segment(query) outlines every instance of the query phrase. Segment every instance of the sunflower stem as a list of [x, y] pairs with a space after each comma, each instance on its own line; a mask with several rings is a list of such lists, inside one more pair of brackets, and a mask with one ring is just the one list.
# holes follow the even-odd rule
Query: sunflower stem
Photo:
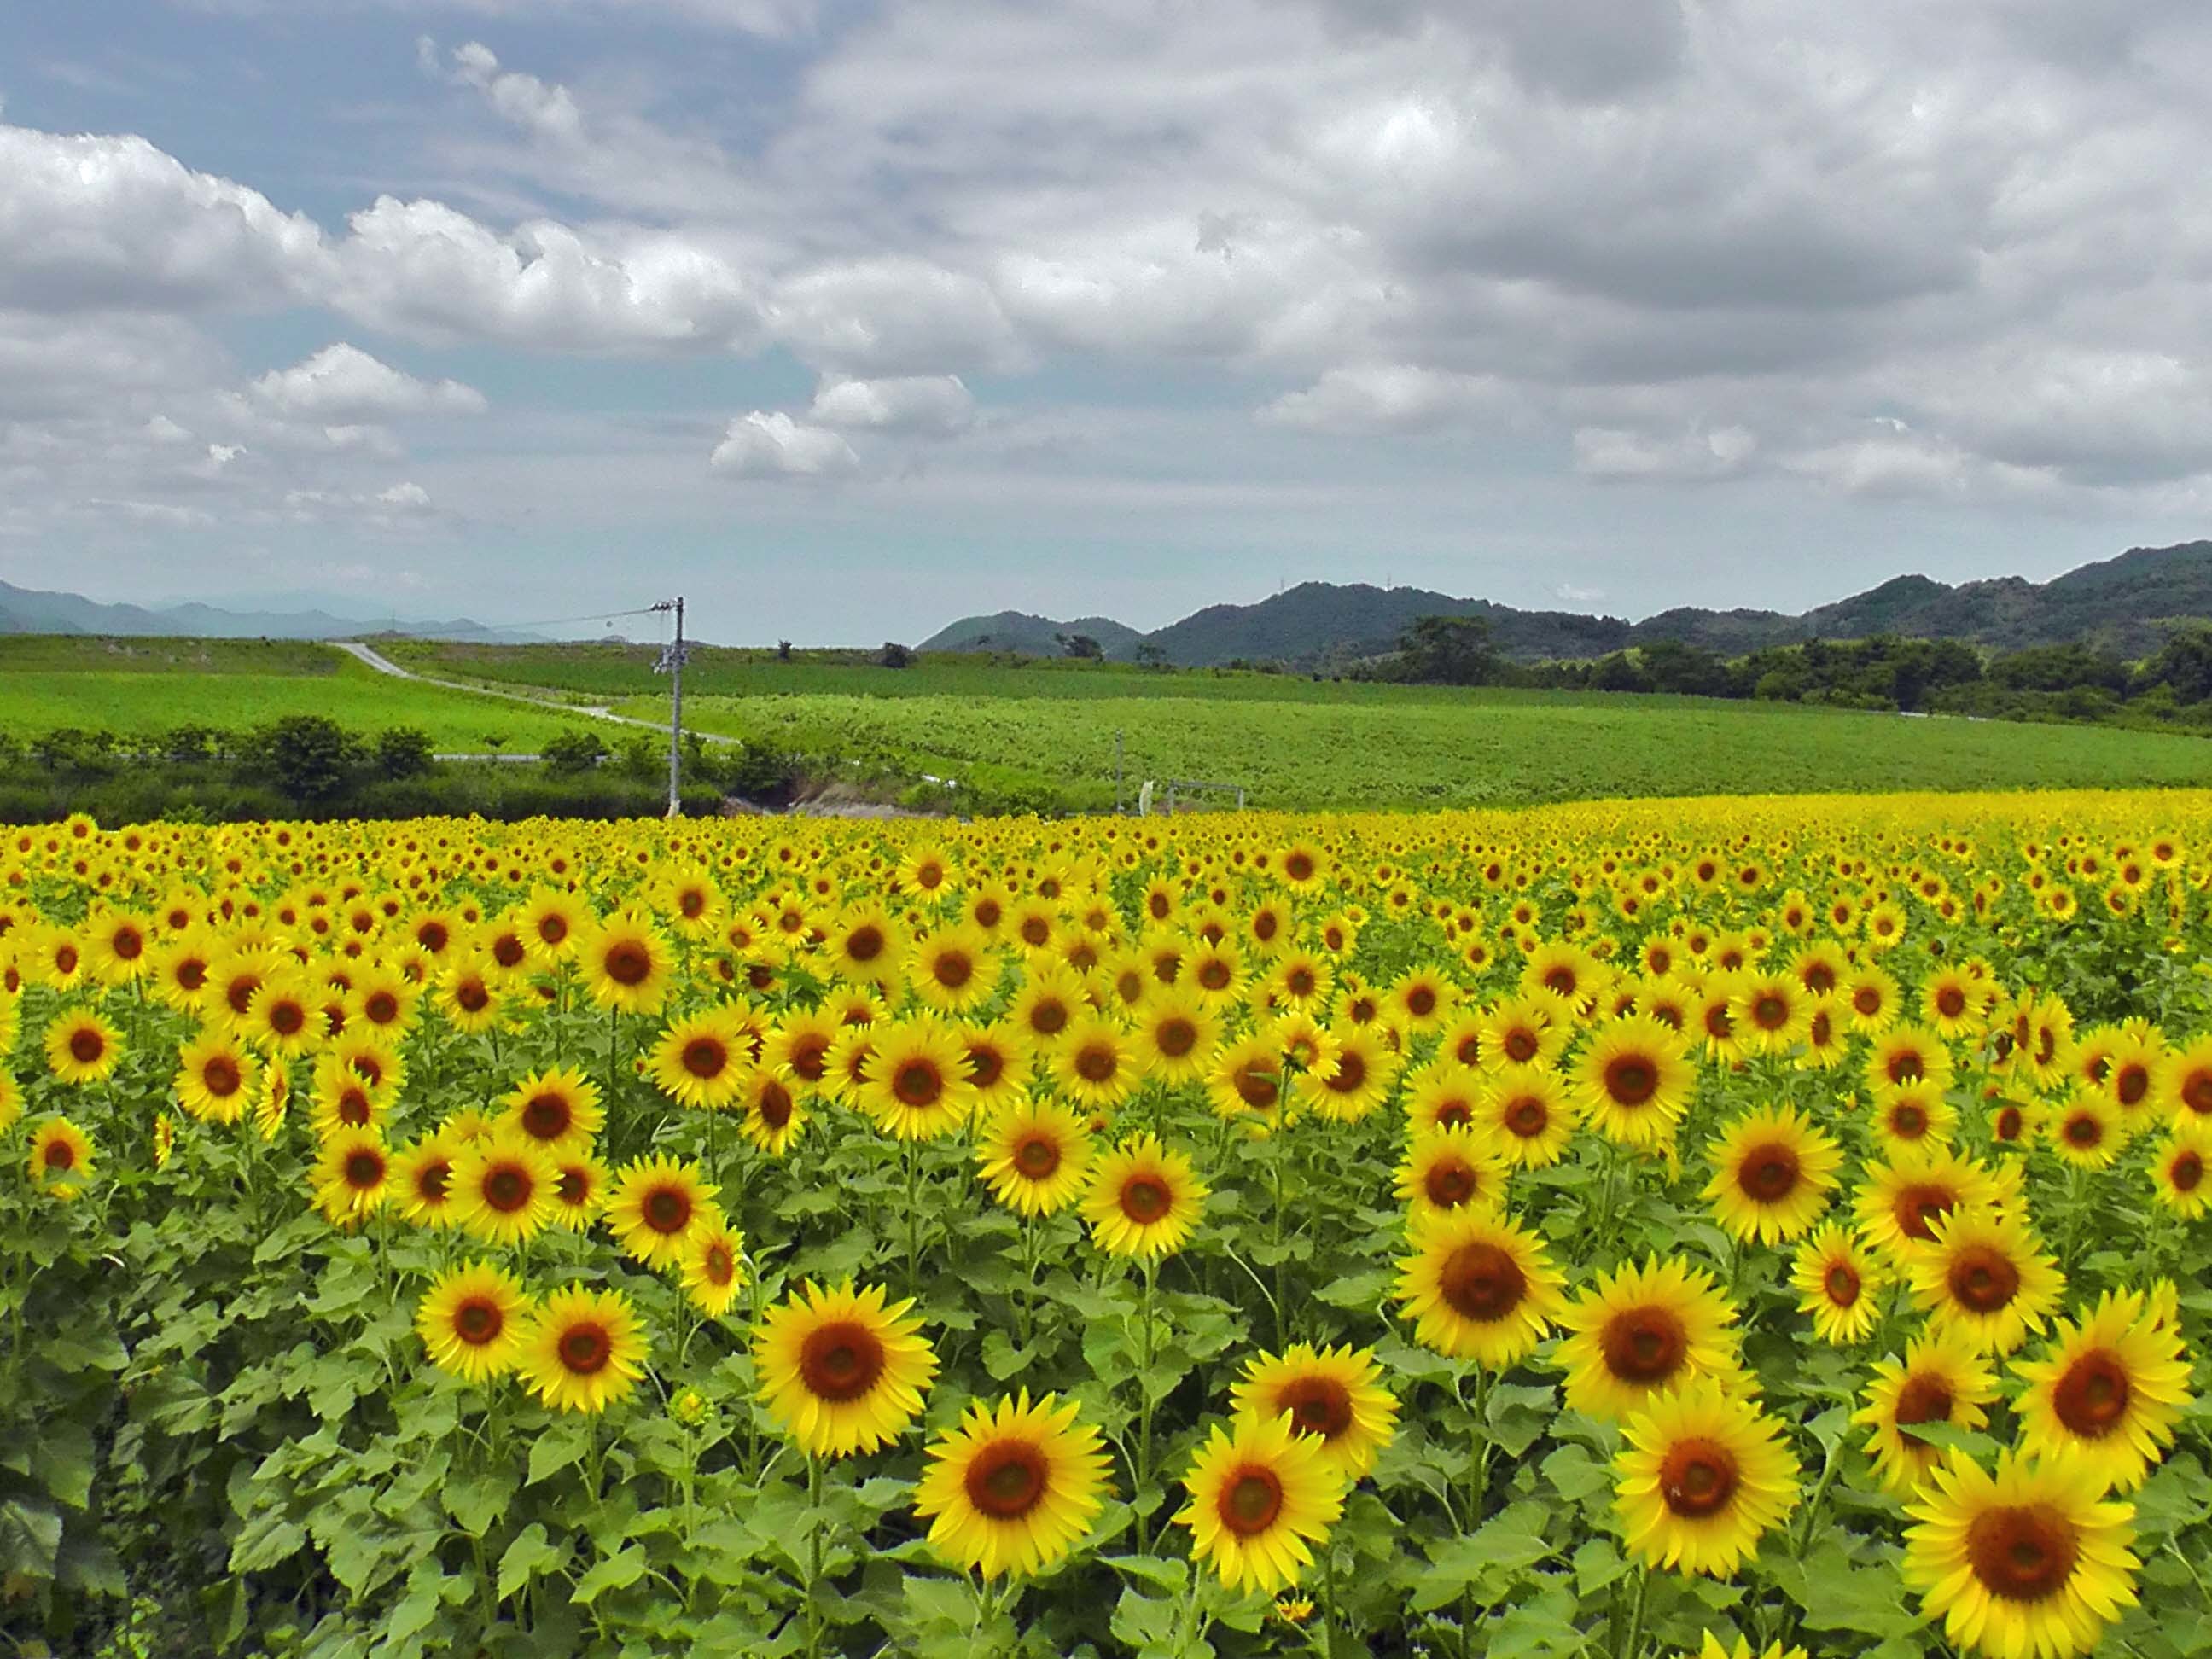
[[919, 1294], [921, 1287], [919, 1274], [919, 1246], [920, 1206], [918, 1198], [920, 1168], [920, 1142], [909, 1139], [903, 1146], [906, 1181], [907, 1284], [910, 1293]]
[[805, 1583], [800, 1587], [806, 1612], [808, 1659], [817, 1659], [823, 1650], [821, 1610], [816, 1594], [822, 1575], [823, 1542], [823, 1462], [821, 1457], [810, 1454], [807, 1460], [809, 1489], [808, 1543], [809, 1567]]
[[1626, 1637], [1618, 1659], [1635, 1659], [1641, 1645], [1652, 1570], [1646, 1565], [1639, 1568], [1636, 1591], [1632, 1607]]
[[[1139, 1426], [1133, 1496], [1148, 1492], [1152, 1481], [1153, 1407], [1151, 1377], [1154, 1359], [1153, 1299], [1157, 1273], [1157, 1259], [1148, 1255], [1144, 1260], [1142, 1270], [1143, 1287], [1140, 1301], [1140, 1316], [1139, 1390]], [[1150, 1550], [1150, 1521], [1139, 1518], [1138, 1529], [1140, 1549]]]

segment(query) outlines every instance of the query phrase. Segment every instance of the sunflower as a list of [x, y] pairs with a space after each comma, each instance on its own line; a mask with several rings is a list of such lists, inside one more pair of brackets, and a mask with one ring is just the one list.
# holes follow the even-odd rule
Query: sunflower
[[1076, 1103], [1096, 1109], [1109, 1109], [1127, 1099], [1144, 1077], [1144, 1061], [1138, 1044], [1117, 1025], [1099, 1014], [1086, 1012], [1073, 1024], [1048, 1057], [1048, 1071], [1061, 1092]]
[[706, 1181], [699, 1166], [659, 1154], [629, 1164], [618, 1174], [605, 1206], [604, 1220], [626, 1255], [655, 1270], [678, 1262], [696, 1234], [720, 1225], [720, 1214], [714, 1201], [718, 1188]]
[[295, 972], [274, 972], [261, 981], [254, 991], [239, 1029], [243, 1036], [264, 1052], [296, 1059], [318, 1047], [328, 1030], [319, 1015], [314, 987], [306, 975]]
[[1495, 1212], [1465, 1207], [1415, 1218], [1407, 1234], [1413, 1255], [1401, 1260], [1396, 1294], [1403, 1312], [1415, 1320], [1415, 1340], [1437, 1352], [1501, 1371], [1528, 1358], [1561, 1310], [1561, 1281], [1540, 1239]]
[[1944, 1147], [1900, 1150], [1891, 1163], [1869, 1165], [1854, 1201], [1858, 1224], [1869, 1241], [1901, 1267], [1917, 1247], [1932, 1242], [1935, 1226], [1941, 1218], [1960, 1209], [1991, 1205], [1999, 1194], [1994, 1178], [1984, 1167]]
[[1916, 1303], [1929, 1314], [1932, 1325], [1956, 1328], [1984, 1350], [2009, 1354], [2033, 1332], [2040, 1331], [2063, 1290], [2064, 1281], [2054, 1258], [2044, 1253], [2021, 1213], [1975, 1209], [1954, 1212], [1934, 1223], [1932, 1242], [1905, 1263], [1906, 1281]]
[[902, 1434], [922, 1409], [922, 1396], [937, 1371], [937, 1358], [920, 1333], [920, 1319], [908, 1316], [911, 1300], [888, 1305], [881, 1287], [855, 1290], [849, 1280], [833, 1290], [811, 1281], [767, 1315], [754, 1333], [753, 1358], [763, 1401], [772, 1418], [811, 1456], [836, 1456], [874, 1451]]
[[1975, 1344], [1956, 1331], [1932, 1329], [1910, 1344], [1902, 1362], [1887, 1358], [1875, 1362], [1863, 1407], [1851, 1420], [1869, 1429], [1868, 1448], [1884, 1485], [1901, 1498], [1915, 1492], [1942, 1457], [1942, 1449], [1912, 1431], [1917, 1425], [1933, 1424], [1979, 1430], [1989, 1421], [1984, 1407], [1997, 1398], [1996, 1381]]
[[824, 1085], [829, 1054], [842, 1028], [830, 1011], [793, 1009], [787, 1012], [763, 1043], [761, 1064], [802, 1090], [818, 1090]]
[[959, 1027], [925, 1016], [869, 1029], [870, 1052], [859, 1095], [859, 1104], [885, 1132], [902, 1140], [932, 1140], [956, 1131], [971, 1115], [975, 1094], [967, 1078], [967, 1049]]
[[587, 925], [588, 910], [572, 895], [548, 888], [536, 889], [521, 908], [517, 922], [532, 957], [542, 966], [555, 967], [569, 959], [574, 953]]
[[987, 1024], [963, 1024], [959, 1031], [966, 1053], [966, 1075], [973, 1090], [976, 1111], [987, 1112], [1017, 1103], [1028, 1098], [1026, 1082], [1032, 1071], [1033, 1055], [1030, 1046], [1015, 1028], [1002, 1021]]
[[711, 1319], [724, 1316], [744, 1285], [742, 1236], [718, 1219], [709, 1224], [693, 1230], [683, 1249], [678, 1265], [683, 1288], [700, 1311]]
[[988, 937], [971, 926], [957, 924], [919, 938], [909, 949], [906, 962], [906, 979], [916, 996], [930, 1008], [943, 1013], [961, 1014], [989, 999], [1001, 973], [1000, 959], [991, 949]]
[[1140, 1257], [1152, 1261], [1181, 1249], [1192, 1236], [1211, 1189], [1196, 1177], [1188, 1157], [1164, 1149], [1154, 1135], [1139, 1135], [1097, 1160], [1091, 1183], [1079, 1209], [1097, 1246], [1112, 1255]]
[[557, 1152], [550, 1155], [555, 1172], [552, 1206], [553, 1223], [574, 1233], [588, 1231], [603, 1208], [610, 1178], [605, 1166], [587, 1150]]
[[1399, 1406], [1396, 1398], [1381, 1384], [1381, 1370], [1371, 1351], [1340, 1346], [1317, 1349], [1303, 1343], [1291, 1346], [1279, 1356], [1262, 1354], [1247, 1360], [1243, 1376], [1231, 1386], [1232, 1401], [1238, 1415], [1255, 1423], [1267, 1423], [1287, 1415], [1295, 1431], [1319, 1441], [1329, 1462], [1347, 1486], [1365, 1475], [1393, 1437]]
[[1192, 1531], [1192, 1554], [1206, 1562], [1232, 1590], [1272, 1592], [1294, 1582], [1312, 1559], [1310, 1544], [1325, 1537], [1343, 1510], [1343, 1484], [1321, 1440], [1297, 1431], [1288, 1413], [1273, 1419], [1239, 1419], [1228, 1433], [1217, 1425], [1182, 1477], [1191, 1498], [1175, 1519]]
[[2076, 1088], [2065, 1102], [2049, 1115], [2044, 1125], [2053, 1151], [2068, 1164], [2081, 1170], [2100, 1170], [2113, 1164], [2124, 1147], [2125, 1133], [2118, 1107], [2104, 1090], [2086, 1086]]
[[1618, 1420], [1700, 1377], [1733, 1376], [1737, 1363], [1729, 1328], [1737, 1316], [1707, 1271], [1675, 1258], [1662, 1262], [1655, 1256], [1640, 1267], [1631, 1264], [1601, 1279], [1559, 1313], [1559, 1322], [1569, 1334], [1552, 1359], [1566, 1370], [1565, 1395], [1568, 1405], [1589, 1415]]
[[1771, 1643], [1763, 1650], [1755, 1650], [1747, 1639], [1739, 1634], [1733, 1647], [1723, 1644], [1710, 1628], [1703, 1635], [1699, 1651], [1693, 1659], [1808, 1659], [1806, 1650], [1798, 1646], [1786, 1647], [1778, 1640]]
[[1385, 997], [1390, 1017], [1412, 1036], [1427, 1036], [1440, 1029], [1455, 1007], [1461, 994], [1458, 986], [1439, 969], [1418, 966], [1407, 969], [1386, 991]]
[[1832, 1346], [1850, 1346], [1865, 1339], [1881, 1316], [1881, 1297], [1888, 1285], [1887, 1272], [1854, 1233], [1838, 1222], [1819, 1227], [1801, 1243], [1793, 1261], [1790, 1283], [1798, 1292], [1800, 1310], [1811, 1316], [1816, 1335]]
[[1923, 1081], [1940, 1091], [1949, 1087], [1954, 1071], [1951, 1052], [1936, 1032], [1925, 1027], [1908, 1024], [1893, 1026], [1873, 1039], [1865, 1063], [1867, 1084], [1875, 1091]]
[[672, 1020], [654, 1042], [647, 1062], [647, 1074], [654, 1085], [681, 1105], [718, 1110], [736, 1097], [749, 1064], [745, 1051], [744, 1030], [736, 1010], [714, 1006]]
[[915, 1513], [931, 1522], [928, 1537], [944, 1558], [963, 1571], [972, 1568], [985, 1578], [1036, 1573], [1063, 1559], [1088, 1531], [1108, 1493], [1108, 1461], [1098, 1431], [1079, 1420], [1077, 1405], [1049, 1394], [1032, 1403], [1025, 1388], [1013, 1399], [1000, 1398], [994, 1407], [971, 1400], [958, 1425], [933, 1441], [927, 1449], [928, 1463], [915, 1489]]
[[2212, 1034], [2207, 1034], [2166, 1054], [2154, 1068], [2153, 1098], [2159, 1109], [2178, 1124], [2189, 1123], [2212, 1126]]
[[1802, 1040], [1814, 1000], [1795, 975], [1785, 970], [1755, 974], [1736, 981], [1732, 988], [1729, 1012], [1747, 1052], [1756, 1054], [1785, 1053]]
[[386, 1202], [390, 1195], [391, 1157], [381, 1139], [373, 1129], [345, 1130], [325, 1139], [309, 1177], [319, 1208], [333, 1226], [350, 1227]]
[[1911, 1148], [1949, 1145], [1958, 1128], [1958, 1113], [1948, 1103], [1942, 1088], [1926, 1079], [1875, 1089], [1871, 1095], [1871, 1125], [1883, 1155], [1893, 1158]]
[[1063, 966], [1041, 963], [1031, 966], [1021, 988], [1006, 1011], [1006, 1018], [1036, 1044], [1048, 1048], [1063, 1039], [1080, 1014], [1089, 1011], [1090, 1005], [1082, 980]]
[[434, 1364], [469, 1382], [479, 1382], [507, 1373], [515, 1367], [530, 1303], [520, 1283], [502, 1268], [483, 1263], [467, 1263], [447, 1270], [435, 1279], [419, 1304], [415, 1327]]
[[1771, 1243], [1797, 1239], [1811, 1229], [1826, 1206], [1843, 1156], [1838, 1146], [1793, 1107], [1783, 1106], [1750, 1112], [1725, 1127], [1707, 1151], [1715, 1172], [1703, 1192], [1722, 1226], [1736, 1239]]
[[2194, 1220], [2203, 1216], [2212, 1200], [2212, 1188], [2207, 1186], [2208, 1166], [2212, 1166], [2212, 1119], [2202, 1124], [2193, 1121], [2177, 1122], [2153, 1156], [2151, 1165], [2154, 1192], [2158, 1200], [2185, 1220]]
[[392, 1178], [403, 1217], [412, 1224], [441, 1228], [459, 1225], [460, 1214], [453, 1182], [455, 1166], [460, 1154], [460, 1145], [441, 1131], [434, 1130], [418, 1139], [393, 1159]]
[[100, 1082], [113, 1073], [123, 1057], [120, 1039], [115, 1027], [100, 1014], [88, 1009], [72, 1009], [59, 1013], [46, 1027], [43, 1047], [52, 1075], [64, 1084], [80, 1086]]
[[1131, 1012], [1131, 1025], [1139, 1061], [1148, 1075], [1170, 1085], [1198, 1080], [1204, 1073], [1220, 1041], [1220, 1017], [1189, 993], [1170, 989], [1151, 998]]
[[1471, 1206], [1495, 1210], [1503, 1204], [1506, 1190], [1507, 1166], [1488, 1136], [1465, 1127], [1435, 1130], [1415, 1135], [1396, 1172], [1395, 1191], [1412, 1217]]
[[180, 1049], [174, 1085], [179, 1103], [189, 1115], [200, 1121], [221, 1124], [236, 1123], [242, 1118], [259, 1082], [259, 1063], [234, 1036], [210, 1027]]
[[1333, 1065], [1298, 1074], [1294, 1087], [1302, 1105], [1334, 1121], [1359, 1122], [1385, 1102], [1401, 1066], [1392, 1041], [1393, 1029], [1378, 1022], [1363, 1026], [1338, 1025], [1328, 1033], [1335, 1053]]
[[550, 1292], [528, 1319], [520, 1335], [516, 1370], [526, 1387], [547, 1407], [561, 1411], [596, 1413], [629, 1396], [643, 1372], [648, 1348], [642, 1326], [628, 1298], [620, 1291], [592, 1291], [571, 1286]]
[[1951, 1643], [1995, 1659], [2069, 1659], [2097, 1649], [2106, 1626], [2137, 1601], [2132, 1578], [2140, 1564], [2132, 1551], [2134, 1507], [2105, 1498], [2101, 1471], [2076, 1457], [2030, 1455], [2008, 1450], [2000, 1454], [1993, 1475], [1960, 1450], [1938, 1465], [1908, 1511], [1916, 1522], [1906, 1532], [1902, 1572], [1921, 1595], [1927, 1616], [1942, 1615]]
[[1779, 1522], [1796, 1504], [1798, 1471], [1778, 1425], [1748, 1400], [1730, 1395], [1711, 1378], [1698, 1378], [1674, 1393], [1654, 1395], [1623, 1425], [1624, 1449], [1616, 1455], [1615, 1507], [1628, 1553], [1647, 1564], [1686, 1573], [1727, 1577], [1757, 1548], [1760, 1535]]
[[83, 926], [89, 971], [106, 986], [118, 987], [128, 986], [147, 975], [154, 965], [149, 953], [151, 926], [145, 918], [128, 912], [101, 909], [88, 918]]
[[27, 1167], [29, 1177], [53, 1197], [72, 1198], [90, 1178], [95, 1158], [94, 1145], [88, 1134], [65, 1117], [54, 1117], [41, 1122], [31, 1135]]
[[1487, 1126], [1494, 1145], [1509, 1163], [1525, 1169], [1546, 1168], [1560, 1161], [1575, 1130], [1563, 1080], [1553, 1071], [1534, 1066], [1509, 1066], [1492, 1072], [1475, 1121], [1478, 1128]]
[[157, 947], [150, 985], [153, 994], [161, 1003], [179, 1012], [197, 1014], [205, 1008], [214, 993], [210, 976], [216, 953], [204, 932], [195, 928], [180, 933]]
[[1605, 1025], [1581, 1052], [1574, 1065], [1573, 1085], [1577, 1102], [1593, 1125], [1609, 1137], [1632, 1147], [1650, 1148], [1668, 1145], [1693, 1092], [1696, 1074], [1677, 1036], [1648, 1017], [1635, 1016]]
[[1268, 1035], [1254, 1034], [1222, 1046], [1212, 1057], [1206, 1077], [1206, 1093], [1216, 1115], [1230, 1120], [1255, 1116], [1269, 1126], [1280, 1118], [1291, 1077], [1282, 1049]]
[[1853, 1030], [1863, 1035], [1875, 1036], [1887, 1030], [1898, 1018], [1901, 1005], [1901, 994], [1896, 979], [1881, 967], [1869, 964], [1853, 975], [1842, 993]]
[[1574, 1034], [1572, 1011], [1554, 997], [1540, 994], [1511, 999], [1492, 1008], [1484, 1018], [1482, 1045], [1484, 1064], [1492, 1066], [1553, 1066]]
[[1091, 1140], [1085, 1121], [1066, 1107], [1034, 1100], [1006, 1109], [989, 1120], [978, 1140], [977, 1155], [981, 1176], [998, 1201], [1025, 1218], [1050, 1215], [1064, 1208], [1079, 1196], [1089, 1176]]
[[524, 1243], [544, 1229], [552, 1219], [556, 1173], [550, 1156], [529, 1137], [504, 1131], [471, 1145], [456, 1159], [453, 1179], [459, 1222], [473, 1236], [492, 1244], [510, 1245]]
[[634, 911], [617, 911], [595, 926], [579, 948], [579, 959], [587, 993], [595, 1006], [615, 1012], [648, 1016], [658, 1013], [665, 1000], [673, 973], [672, 954], [653, 921]]
[[2154, 1319], [2142, 1291], [2108, 1291], [2080, 1322], [2059, 1321], [2043, 1358], [2014, 1364], [2015, 1372], [2028, 1386], [2015, 1405], [2026, 1450], [2037, 1453], [2073, 1452], [2102, 1474], [2109, 1489], [2125, 1493], [2141, 1486], [2169, 1443], [2189, 1395], [2191, 1368], [2178, 1330]]
[[809, 1121], [809, 1115], [799, 1104], [786, 1078], [765, 1066], [750, 1067], [742, 1079], [737, 1097], [740, 1131], [750, 1143], [773, 1157], [783, 1157]]
[[[396, 1090], [373, 1085], [337, 1055], [325, 1052], [318, 1061], [312, 1079], [313, 1125], [318, 1134], [326, 1135], [342, 1129], [380, 1127], [392, 1106]], [[270, 1058], [270, 1066], [284, 1064], [282, 1055]]]
[[[348, 1028], [356, 1024], [397, 1047], [413, 1026], [422, 988], [389, 964], [374, 964], [357, 979], [344, 1000]], [[264, 975], [264, 981], [283, 976], [273, 972]], [[246, 1018], [252, 1018], [250, 1005]]]
[[1844, 1005], [1840, 999], [1833, 996], [1816, 1000], [1810, 1006], [1800, 1049], [1792, 1065], [1803, 1071], [1830, 1070], [1840, 1066], [1848, 1054], [1847, 1024]]
[[599, 1088], [579, 1067], [556, 1067], [530, 1073], [499, 1100], [508, 1109], [500, 1120], [501, 1127], [530, 1139], [550, 1154], [587, 1148], [605, 1121]]

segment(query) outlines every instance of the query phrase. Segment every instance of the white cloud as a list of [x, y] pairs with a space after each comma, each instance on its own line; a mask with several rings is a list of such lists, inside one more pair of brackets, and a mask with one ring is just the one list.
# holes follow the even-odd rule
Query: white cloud
[[1749, 465], [1759, 447], [1756, 434], [1742, 426], [1731, 425], [1708, 431], [1698, 430], [1664, 434], [1599, 427], [1581, 427], [1572, 434], [1575, 470], [1585, 476], [1600, 478], [1682, 481], [1722, 478], [1739, 475]]
[[963, 429], [974, 420], [975, 399], [957, 375], [888, 378], [872, 380], [826, 377], [817, 388], [808, 414], [811, 421], [828, 427], [866, 428], [927, 435], [943, 435]]
[[425, 381], [398, 371], [348, 343], [336, 343], [293, 367], [264, 374], [250, 389], [258, 399], [282, 415], [328, 422], [338, 427], [419, 415], [483, 413], [488, 405], [480, 392], [454, 380]]
[[779, 284], [766, 311], [775, 335], [810, 363], [843, 371], [897, 375], [962, 367], [1006, 367], [1019, 359], [1014, 333], [990, 287], [975, 277], [926, 260], [902, 256], [860, 259], [814, 267]]
[[1264, 423], [1328, 432], [1409, 431], [1429, 428], [1478, 411], [1502, 410], [1506, 402], [1504, 387], [1490, 378], [1437, 371], [1410, 364], [1360, 364], [1329, 369], [1312, 387], [1279, 397], [1258, 410], [1257, 418]]
[[270, 309], [310, 297], [327, 271], [329, 258], [320, 228], [305, 216], [283, 213], [257, 191], [191, 168], [137, 136], [70, 136], [0, 125], [0, 304], [35, 311]]
[[730, 422], [724, 437], [712, 453], [709, 463], [714, 470], [740, 477], [825, 477], [852, 471], [858, 467], [859, 458], [844, 436], [826, 428], [799, 422], [786, 413], [756, 410]]

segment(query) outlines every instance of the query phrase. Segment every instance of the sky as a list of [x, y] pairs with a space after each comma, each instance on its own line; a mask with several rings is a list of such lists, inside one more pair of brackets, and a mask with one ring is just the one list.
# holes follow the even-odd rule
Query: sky
[[116, 601], [325, 602], [359, 613], [538, 624], [686, 595], [695, 635], [733, 643], [916, 641], [961, 614], [1010, 608], [1152, 626], [1310, 579], [1418, 586], [1514, 605], [1639, 617], [1680, 604], [1803, 609], [1914, 570], [1946, 580], [2053, 574], [2123, 550], [2212, 536], [2211, 8], [2192, 0], [87, 0], [0, 8], [0, 580]]

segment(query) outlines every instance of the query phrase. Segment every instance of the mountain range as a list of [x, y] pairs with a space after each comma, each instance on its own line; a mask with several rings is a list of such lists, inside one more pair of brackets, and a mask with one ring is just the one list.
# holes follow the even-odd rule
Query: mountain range
[[[233, 611], [194, 601], [153, 607], [97, 602], [73, 593], [28, 589], [0, 581], [0, 633], [211, 638], [331, 639], [352, 637], [393, 626], [389, 621], [368, 624], [319, 609], [295, 611]], [[511, 635], [464, 618], [444, 622], [401, 623], [393, 630], [413, 635], [459, 641], [514, 642], [527, 636]]]
[[1316, 669], [1388, 653], [1410, 623], [1425, 615], [1474, 615], [1489, 622], [1495, 648], [1516, 661], [1587, 658], [1666, 639], [1735, 654], [1812, 638], [1856, 639], [1880, 634], [1957, 639], [2000, 650], [2076, 642], [2131, 659], [2152, 653], [2178, 626], [2212, 623], [2212, 540], [2162, 548], [2138, 548], [2038, 584], [2016, 576], [1949, 585], [1917, 574], [1902, 575], [1847, 599], [1795, 615], [1765, 610], [1674, 608], [1639, 621], [1560, 611], [1531, 611], [1417, 588], [1306, 582], [1252, 605], [1214, 605], [1147, 635], [1099, 617], [1065, 623], [1011, 611], [958, 620], [922, 642], [921, 650], [1060, 655], [1060, 635], [1090, 635], [1110, 659], [1132, 661], [1149, 644], [1170, 664], [1196, 667], [1244, 661]]

